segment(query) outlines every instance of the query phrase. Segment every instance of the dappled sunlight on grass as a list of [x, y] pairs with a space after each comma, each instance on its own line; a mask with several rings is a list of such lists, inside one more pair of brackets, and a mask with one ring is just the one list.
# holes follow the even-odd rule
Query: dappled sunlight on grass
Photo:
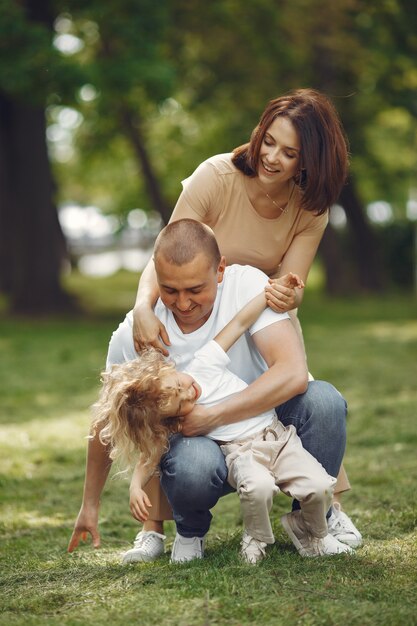
[[4, 424], [0, 426], [0, 436], [2, 441], [2, 445], [13, 450], [20, 456], [18, 452], [17, 446], [26, 450], [31, 450], [46, 446], [52, 446], [56, 450], [63, 445], [66, 449], [85, 448], [91, 420], [89, 412], [78, 412], [74, 413], [70, 412], [66, 412], [58, 417], [50, 418], [34, 419], [26, 421], [23, 427], [15, 424]]
[[268, 558], [256, 569], [243, 564], [238, 556], [243, 524], [237, 494], [222, 498], [213, 510], [214, 519], [207, 540], [207, 557], [202, 561], [176, 566], [168, 563], [175, 532], [173, 521], [165, 525], [168, 553], [156, 563], [121, 566], [119, 554], [130, 547], [140, 525], [129, 515], [129, 481], [118, 476], [107, 481], [100, 510], [101, 549], [93, 549], [90, 539], [71, 555], [66, 550], [81, 500], [91, 405], [96, 397], [109, 337], [122, 318], [126, 304], [136, 287], [136, 281], [123, 275], [108, 282], [73, 278], [91, 308], [99, 301], [104, 317], [33, 322], [26, 320], [2, 320], [5, 338], [0, 343], [4, 358], [0, 364], [2, 415], [0, 429], [0, 467], [2, 552], [0, 556], [3, 623], [63, 626], [137, 623], [150, 625], [259, 624], [273, 626], [354, 624], [358, 626], [407, 626], [415, 621], [416, 509], [413, 498], [417, 481], [415, 412], [417, 404], [416, 373], [417, 340], [416, 304], [405, 298], [330, 300], [308, 290], [301, 310], [310, 366], [315, 377], [331, 381], [341, 391], [349, 403], [348, 442], [345, 463], [354, 489], [343, 496], [344, 507], [363, 533], [365, 545], [351, 558], [301, 559], [283, 530], [279, 518], [290, 509], [291, 500], [282, 494], [275, 498], [271, 515], [276, 543], [268, 549]]
[[359, 328], [355, 328], [355, 331], [372, 338], [387, 340], [394, 343], [401, 343], [411, 341], [417, 341], [417, 321], [402, 322], [399, 324], [396, 322], [382, 322], [374, 321], [376, 322], [365, 324]]
[[[65, 520], [64, 516], [60, 513], [44, 515], [43, 512], [38, 509], [28, 510], [15, 510], [10, 507], [6, 507], [3, 514], [3, 526], [9, 530], [35, 529], [61, 528]], [[5, 537], [7, 539], [7, 533]]]

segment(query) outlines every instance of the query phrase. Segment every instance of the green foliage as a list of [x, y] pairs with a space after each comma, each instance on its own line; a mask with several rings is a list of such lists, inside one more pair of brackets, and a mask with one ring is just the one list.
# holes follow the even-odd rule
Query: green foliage
[[[129, 624], [158, 625], [305, 625], [400, 626], [416, 624], [416, 510], [413, 495], [416, 478], [415, 432], [417, 329], [416, 300], [409, 294], [373, 299], [326, 300], [318, 291], [307, 289], [301, 314], [310, 367], [316, 377], [332, 381], [349, 401], [348, 444], [345, 462], [354, 489], [345, 498], [345, 507], [363, 533], [366, 542], [352, 558], [301, 559], [280, 528], [279, 517], [288, 510], [289, 500], [283, 496], [276, 497], [272, 514], [276, 543], [269, 551], [268, 558], [257, 567], [243, 566], [238, 557], [241, 526], [238, 498], [230, 494], [216, 506], [205, 560], [179, 566], [169, 565], [169, 554], [156, 563], [122, 567], [118, 555], [130, 546], [137, 529], [128, 511], [127, 482], [117, 477], [108, 482], [103, 498], [101, 516], [102, 549], [94, 551], [86, 544], [69, 556], [65, 551], [81, 499], [90, 404], [95, 398], [108, 339], [132, 301], [136, 288], [136, 276], [124, 273], [110, 279], [89, 279], [75, 274], [68, 279], [70, 289], [78, 293], [90, 312], [88, 318], [48, 319], [39, 322], [1, 317], [0, 322], [0, 346], [3, 357], [0, 364], [2, 415], [0, 429], [1, 538], [0, 581], [2, 590], [0, 624], [10, 626]], [[174, 530], [172, 523], [167, 525], [168, 549], [172, 546]]]
[[49, 6], [45, 4], [37, 20], [30, 18], [24, 3], [19, 3], [13, 0], [0, 0], [0, 88], [7, 94], [25, 102], [42, 106], [53, 97], [73, 101], [74, 88], [85, 80], [82, 69], [79, 65], [62, 56], [52, 45], [53, 39], [52, 23], [54, 16], [53, 12], [49, 12]]
[[[410, 0], [391, 0], [372, 4], [363, 0], [296, 0], [280, 2], [261, 0], [255, 3], [239, 3], [234, 0], [169, 0], [157, 3], [151, 0], [54, 0], [36, 5], [35, 18], [29, 14], [27, 1], [0, 0], [0, 86], [6, 93], [29, 102], [72, 105], [82, 113], [84, 122], [74, 135], [76, 150], [71, 161], [56, 165], [60, 199], [102, 204], [105, 197], [107, 209], [122, 211], [138, 206], [151, 207], [122, 119], [122, 112], [127, 109], [132, 114], [168, 202], [173, 205], [179, 191], [179, 183], [206, 155], [229, 150], [246, 141], [266, 101], [294, 87], [309, 86], [324, 90], [333, 98], [345, 124], [352, 146], [352, 170], [365, 202], [382, 198], [394, 203], [401, 218], [416, 160], [416, 106], [415, 102], [417, 38], [413, 26], [417, 16], [416, 4]], [[83, 46], [76, 54], [64, 55], [53, 47], [53, 23], [56, 29], [79, 38]], [[94, 86], [98, 96], [88, 103], [79, 98], [79, 89], [86, 83]]]

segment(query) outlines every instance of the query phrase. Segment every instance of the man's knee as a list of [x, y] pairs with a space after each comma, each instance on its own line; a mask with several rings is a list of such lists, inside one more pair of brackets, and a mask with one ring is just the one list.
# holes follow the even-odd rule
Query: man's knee
[[330, 429], [334, 429], [338, 431], [345, 429], [346, 423], [347, 405], [345, 400], [338, 390], [330, 383], [323, 381], [311, 381], [306, 392], [300, 397], [301, 409], [307, 417], [314, 417], [315, 421], [323, 423], [323, 428]]
[[219, 491], [219, 498], [222, 492], [224, 483], [227, 479], [227, 469], [222, 452], [215, 442], [205, 437], [188, 438], [180, 436], [176, 436], [171, 439], [169, 451], [164, 456], [161, 461], [162, 479], [163, 486], [169, 490], [170, 499], [175, 499], [177, 495], [183, 499], [195, 503], [201, 500], [205, 501], [208, 493]]

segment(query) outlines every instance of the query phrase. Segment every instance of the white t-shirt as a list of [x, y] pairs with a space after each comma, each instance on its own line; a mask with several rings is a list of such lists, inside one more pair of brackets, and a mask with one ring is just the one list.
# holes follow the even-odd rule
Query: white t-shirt
[[[193, 377], [203, 390], [197, 403], [206, 406], [216, 405], [249, 386], [228, 369], [230, 359], [218, 343], [212, 340], [196, 352], [194, 358], [185, 371]], [[272, 410], [254, 417], [216, 428], [206, 435], [213, 439], [221, 441], [229, 441], [240, 440], [251, 436], [259, 432], [271, 424], [276, 416]]]
[[[184, 371], [190, 363], [197, 351], [214, 338], [245, 304], [262, 292], [268, 281], [268, 277], [261, 271], [250, 266], [231, 265], [226, 268], [222, 282], [218, 284], [217, 294], [211, 315], [204, 325], [193, 332], [184, 334], [176, 323], [173, 313], [163, 305], [162, 301], [158, 300], [155, 307], [155, 313], [166, 329], [172, 345], [167, 348], [179, 371]], [[276, 322], [289, 319], [288, 313], [279, 314], [267, 308], [250, 328], [232, 347], [228, 352], [230, 360], [230, 370], [249, 385], [267, 370], [267, 365], [255, 347], [252, 337], [256, 332]], [[133, 323], [132, 310], [113, 334], [110, 341], [107, 359], [107, 367], [137, 358], [137, 354], [134, 348], [132, 329]]]

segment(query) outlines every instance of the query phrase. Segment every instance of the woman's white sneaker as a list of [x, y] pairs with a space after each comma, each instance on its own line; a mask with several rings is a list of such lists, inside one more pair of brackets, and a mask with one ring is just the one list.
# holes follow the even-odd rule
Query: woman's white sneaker
[[145, 531], [141, 530], [137, 535], [134, 541], [134, 547], [126, 552], [122, 557], [122, 564], [125, 564], [137, 562], [150, 562], [155, 560], [161, 556], [164, 552], [164, 540], [167, 538], [163, 535], [154, 531]]
[[328, 527], [329, 533], [339, 541], [348, 545], [354, 548], [359, 547], [362, 543], [362, 536], [361, 534], [347, 514], [342, 511], [340, 503], [335, 502], [332, 506], [332, 512], [330, 517], [328, 520]]

